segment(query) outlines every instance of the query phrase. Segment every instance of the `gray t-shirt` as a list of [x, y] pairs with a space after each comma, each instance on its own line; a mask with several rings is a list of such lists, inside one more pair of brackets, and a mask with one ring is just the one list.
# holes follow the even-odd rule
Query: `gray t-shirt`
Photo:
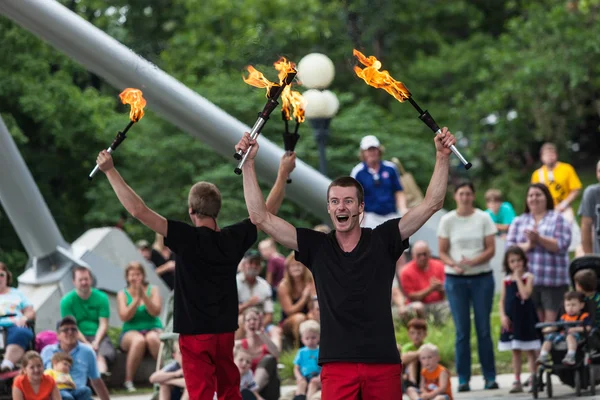
[[593, 254], [600, 254], [600, 238], [598, 234], [600, 231], [600, 184], [594, 184], [589, 186], [585, 189], [581, 203], [579, 208], [578, 215], [584, 217], [590, 217], [592, 220]]

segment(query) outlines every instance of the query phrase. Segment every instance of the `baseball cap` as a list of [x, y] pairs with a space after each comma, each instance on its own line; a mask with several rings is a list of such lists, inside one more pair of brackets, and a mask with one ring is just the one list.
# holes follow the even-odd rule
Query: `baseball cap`
[[59, 330], [59, 328], [65, 325], [73, 325], [77, 326], [77, 321], [75, 317], [71, 316], [66, 316], [57, 322], [56, 329], [57, 330]]
[[361, 139], [360, 145], [360, 149], [362, 150], [366, 150], [373, 147], [378, 148], [380, 147], [380, 143], [376, 136], [372, 135], [367, 135]]
[[247, 260], [254, 259], [262, 260], [262, 258], [260, 254], [257, 250], [251, 249], [244, 254], [244, 259], [249, 259]]
[[139, 240], [136, 242], [136, 246], [139, 250], [140, 249], [150, 248], [150, 245], [148, 241], [146, 240]]

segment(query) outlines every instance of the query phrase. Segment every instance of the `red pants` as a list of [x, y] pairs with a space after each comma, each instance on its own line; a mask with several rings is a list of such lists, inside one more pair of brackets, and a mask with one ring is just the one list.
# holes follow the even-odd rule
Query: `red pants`
[[213, 400], [215, 391], [219, 400], [241, 400], [239, 371], [233, 360], [234, 332], [230, 333], [189, 335], [180, 335], [179, 340], [184, 376], [190, 399], [197, 400]]
[[402, 364], [396, 364], [338, 363], [327, 363], [323, 365], [321, 373], [322, 389], [322, 400], [395, 400], [402, 399]]

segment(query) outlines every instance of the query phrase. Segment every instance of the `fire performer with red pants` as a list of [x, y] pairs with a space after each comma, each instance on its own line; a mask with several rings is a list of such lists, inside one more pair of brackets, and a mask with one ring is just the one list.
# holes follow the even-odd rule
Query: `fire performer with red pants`
[[350, 177], [338, 178], [329, 185], [327, 196], [327, 209], [335, 229], [327, 234], [303, 228], [297, 228], [267, 211], [253, 165], [259, 144], [246, 133], [235, 148], [245, 153], [249, 151], [243, 170], [244, 194], [251, 220], [256, 226], [281, 244], [296, 251], [296, 258], [313, 272], [321, 313], [321, 337], [319, 361], [321, 365], [322, 396], [323, 400], [340, 399], [402, 399], [401, 375], [402, 367], [396, 344], [391, 309], [391, 289], [397, 260], [408, 245], [408, 238], [422, 226], [434, 213], [442, 208], [446, 193], [449, 167], [450, 147], [457, 141], [445, 127], [435, 138], [436, 160], [434, 171], [424, 201], [410, 210], [402, 218], [392, 219], [373, 229], [360, 227], [359, 215], [364, 211], [363, 190], [359, 182]]
[[[175, 272], [174, 309], [174, 331], [180, 334], [179, 341], [185, 382], [190, 398], [196, 400], [212, 400], [216, 391], [219, 400], [241, 399], [239, 371], [233, 360], [234, 333], [238, 328], [238, 300], [236, 284], [237, 267], [244, 254], [257, 239], [257, 229], [249, 219], [221, 229], [216, 222], [221, 205], [221, 195], [216, 186], [207, 182], [196, 183], [190, 190], [188, 201], [188, 211], [193, 227], [185, 223], [166, 219], [149, 208], [139, 196], [126, 183], [114, 167], [110, 153], [102, 150], [97, 159], [97, 165], [106, 175], [119, 200], [131, 215], [151, 229], [165, 237], [165, 243], [177, 256], [177, 268]], [[295, 154], [286, 152], [281, 161], [278, 175], [267, 201], [267, 209], [276, 214], [283, 200], [287, 179], [295, 166]]]

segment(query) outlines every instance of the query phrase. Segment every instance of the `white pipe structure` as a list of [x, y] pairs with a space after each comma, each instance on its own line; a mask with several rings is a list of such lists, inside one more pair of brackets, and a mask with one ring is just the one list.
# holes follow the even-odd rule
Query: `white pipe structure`
[[[232, 161], [232, 175], [235, 164], [233, 157], [235, 145], [245, 131], [249, 132], [250, 128], [222, 110], [163, 71], [59, 3], [52, 0], [1, 0], [0, 13], [22, 26], [81, 64], [119, 90], [128, 87], [142, 88], [149, 107], [183, 130], [199, 138], [219, 153]], [[294, 174], [294, 182], [287, 187], [288, 197], [322, 219], [328, 220], [325, 204], [326, 200], [326, 189], [331, 181], [303, 162], [298, 160]], [[255, 163], [259, 177], [270, 182], [274, 181], [283, 150], [261, 136], [259, 142], [261, 148]], [[95, 158], [96, 154], [89, 154], [90, 158]], [[257, 111], [263, 105], [257, 104]]]

